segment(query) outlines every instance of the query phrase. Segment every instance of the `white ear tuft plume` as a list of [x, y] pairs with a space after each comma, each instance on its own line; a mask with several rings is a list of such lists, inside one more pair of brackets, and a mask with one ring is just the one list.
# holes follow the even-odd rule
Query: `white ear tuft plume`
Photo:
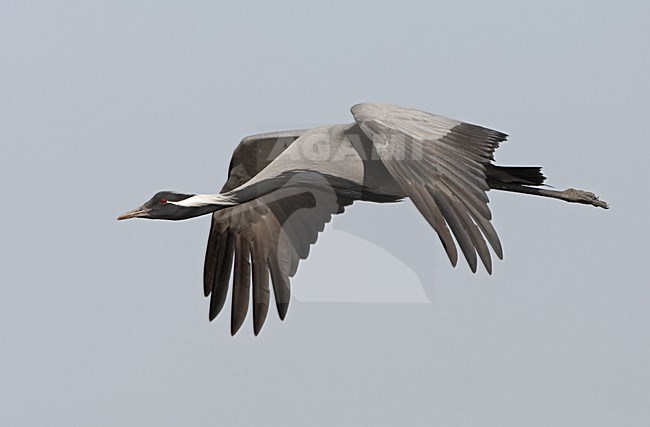
[[169, 201], [169, 203], [179, 206], [186, 207], [201, 207], [211, 205], [233, 205], [237, 204], [232, 197], [218, 194], [216, 195], [201, 194], [199, 195], [195, 195], [183, 200], [176, 202]]

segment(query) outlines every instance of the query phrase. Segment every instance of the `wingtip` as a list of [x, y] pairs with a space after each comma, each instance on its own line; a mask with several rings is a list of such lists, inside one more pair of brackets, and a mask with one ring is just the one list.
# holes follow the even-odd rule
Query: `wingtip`
[[240, 322], [239, 324], [231, 322], [231, 328], [230, 330], [231, 336], [235, 336], [240, 329], [242, 324]]
[[212, 300], [211, 299], [210, 304], [208, 315], [209, 322], [211, 322], [215, 319], [218, 314], [218, 312], [215, 312], [212, 302]]
[[489, 275], [492, 275], [492, 265], [490, 264], [486, 265], [485, 266], [486, 270]]
[[212, 297], [210, 302], [209, 315], [209, 321], [213, 321], [218, 315], [221, 311], [224, 305], [224, 301], [219, 300], [221, 299], [216, 298], [215, 294], [213, 292]]
[[474, 272], [474, 275], [477, 271], [477, 264], [475, 263], [469, 263], [470, 268], [473, 274]]
[[289, 304], [287, 303], [276, 303], [279, 316], [282, 321], [284, 321], [288, 311]]
[[244, 323], [246, 315], [245, 311], [243, 314], [239, 312], [233, 311], [231, 313], [231, 335], [234, 336], [240, 329]]
[[253, 327], [254, 335], [257, 336], [260, 332], [265, 322], [268, 308], [268, 306], [264, 304], [254, 304], [253, 319]]
[[263, 324], [261, 325], [254, 325], [254, 329], [253, 331], [255, 336], [257, 337], [259, 334], [263, 326]]
[[458, 258], [456, 254], [456, 256], [453, 256], [448, 252], [450, 263], [451, 261], [452, 267], [456, 267], [458, 262]]

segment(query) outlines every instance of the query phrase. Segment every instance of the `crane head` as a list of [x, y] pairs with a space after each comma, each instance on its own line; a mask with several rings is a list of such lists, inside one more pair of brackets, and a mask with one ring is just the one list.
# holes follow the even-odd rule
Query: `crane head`
[[169, 220], [178, 220], [192, 217], [196, 215], [192, 207], [184, 206], [178, 203], [193, 197], [192, 195], [182, 194], [169, 191], [163, 191], [157, 193], [149, 200], [141, 206], [136, 208], [121, 215], [116, 219], [121, 220], [135, 218], [160, 219]]

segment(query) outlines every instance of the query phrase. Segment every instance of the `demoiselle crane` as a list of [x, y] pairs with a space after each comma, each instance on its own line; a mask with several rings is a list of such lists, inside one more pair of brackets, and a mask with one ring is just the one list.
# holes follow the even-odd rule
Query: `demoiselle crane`
[[488, 273], [492, 272], [489, 245], [496, 256], [502, 258], [502, 247], [491, 221], [487, 192], [492, 189], [554, 198], [606, 208], [607, 204], [592, 193], [573, 189], [557, 191], [541, 187], [545, 179], [539, 167], [510, 167], [493, 165], [493, 151], [508, 137], [501, 132], [413, 109], [392, 105], [366, 103], [352, 106], [355, 123], [324, 126], [311, 129], [260, 134], [244, 138], [234, 152], [230, 163], [228, 179], [219, 194], [182, 194], [169, 191], [159, 192], [143, 205], [122, 215], [117, 219], [140, 218], [178, 220], [213, 214], [204, 267], [204, 294], [210, 297], [209, 319], [213, 320], [223, 308], [232, 274], [231, 334], [236, 334], [247, 314], [252, 287], [253, 328], [256, 336], [265, 321], [269, 307], [271, 282], [279, 317], [285, 319], [290, 299], [290, 278], [296, 274], [299, 261], [306, 258], [319, 233], [333, 215], [342, 213], [345, 207], [358, 200], [383, 203], [409, 198], [438, 235], [452, 264], [457, 265], [458, 255], [455, 240], [474, 273], [480, 258]]

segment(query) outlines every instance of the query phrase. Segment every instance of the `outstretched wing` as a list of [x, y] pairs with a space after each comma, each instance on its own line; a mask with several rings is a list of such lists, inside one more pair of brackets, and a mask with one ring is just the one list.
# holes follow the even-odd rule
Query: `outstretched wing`
[[352, 107], [352, 114], [362, 130], [372, 141], [379, 156], [393, 178], [397, 181], [439, 236], [452, 264], [456, 265], [458, 256], [451, 232], [454, 236], [474, 273], [477, 267], [477, 253], [489, 273], [491, 273], [491, 260], [486, 238], [498, 257], [502, 259], [502, 248], [496, 232], [490, 222], [491, 214], [486, 193], [489, 189], [485, 169], [492, 159], [493, 151], [508, 137], [503, 133], [417, 110], [392, 105], [376, 104], [359, 104]]
[[205, 295], [211, 295], [209, 320], [214, 319], [224, 306], [231, 274], [234, 270], [232, 298], [231, 333], [235, 334], [244, 322], [248, 310], [252, 278], [253, 325], [254, 333], [258, 334], [266, 318], [270, 301], [269, 276], [271, 280], [278, 313], [282, 320], [286, 315], [290, 299], [290, 279], [295, 274], [300, 260], [307, 258], [311, 244], [315, 243], [319, 233], [330, 220], [332, 215], [343, 212], [344, 206], [353, 202], [336, 195], [323, 177], [321, 185], [305, 188], [300, 177], [295, 176], [296, 186], [289, 181], [281, 188], [246, 203], [216, 212], [213, 216], [211, 232], [206, 257], [204, 273]]
[[[290, 299], [290, 279], [295, 274], [300, 260], [307, 258], [310, 247], [333, 214], [343, 212], [344, 206], [353, 202], [337, 196], [324, 178], [311, 176], [309, 189], [295, 183], [301, 183], [301, 177], [297, 174], [280, 189], [243, 204], [218, 211], [213, 214], [204, 267], [204, 294], [211, 297], [209, 317], [212, 321], [224, 307], [232, 275], [232, 284], [231, 334], [235, 334], [244, 322], [248, 311], [252, 283], [253, 319], [254, 334], [258, 334], [267, 316], [270, 299], [271, 282], [278, 313], [282, 320], [286, 315]], [[233, 153], [228, 179], [222, 191], [228, 191], [243, 184], [256, 175], [301, 135], [304, 131], [289, 131], [246, 137]]]

